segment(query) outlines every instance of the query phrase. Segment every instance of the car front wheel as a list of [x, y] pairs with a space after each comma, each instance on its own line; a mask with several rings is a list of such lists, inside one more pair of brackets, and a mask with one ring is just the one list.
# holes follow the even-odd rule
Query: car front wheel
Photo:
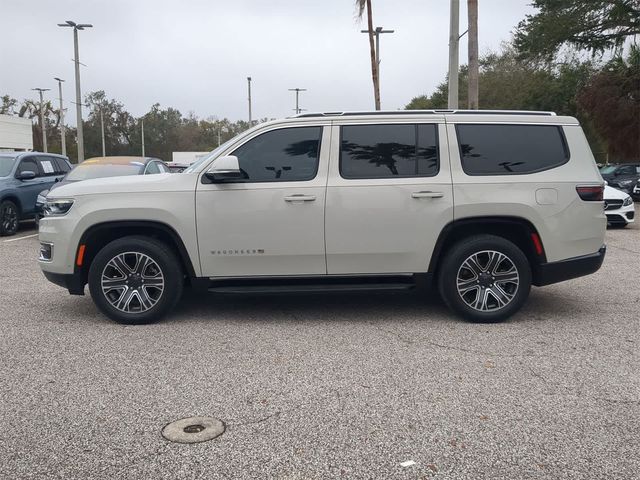
[[7, 200], [0, 203], [0, 236], [6, 236], [13, 235], [17, 232], [19, 220], [18, 207], [11, 201]]
[[159, 320], [173, 308], [181, 296], [183, 285], [183, 274], [180, 264], [174, 255], [164, 243], [148, 237], [138, 236], [131, 236], [112, 241], [99, 251], [91, 264], [89, 272], [89, 289], [94, 302], [103, 313], [117, 322], [127, 324], [145, 324]]
[[531, 269], [526, 256], [517, 246], [504, 238], [491, 235], [477, 235], [457, 243], [447, 253], [439, 271], [438, 285], [442, 298], [451, 309], [466, 319], [474, 322], [489, 323], [504, 320], [519, 310], [527, 299], [531, 285]]

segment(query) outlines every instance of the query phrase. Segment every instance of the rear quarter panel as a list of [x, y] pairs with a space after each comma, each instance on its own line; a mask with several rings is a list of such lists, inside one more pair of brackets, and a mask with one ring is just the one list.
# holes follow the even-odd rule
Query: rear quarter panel
[[[606, 223], [602, 202], [586, 202], [580, 199], [575, 188], [579, 184], [601, 184], [602, 180], [583, 131], [575, 119], [565, 117], [527, 118], [520, 123], [537, 122], [549, 124], [555, 121], [563, 128], [570, 155], [568, 162], [558, 167], [536, 173], [516, 175], [470, 176], [463, 171], [459, 152], [455, 126], [452, 122], [447, 125], [450, 147], [454, 197], [454, 216], [455, 220], [483, 216], [511, 216], [524, 218], [534, 225], [540, 235], [548, 262], [552, 262], [596, 252], [604, 242]], [[469, 119], [468, 123], [478, 123], [478, 119]], [[505, 120], [495, 123], [511, 123]]]

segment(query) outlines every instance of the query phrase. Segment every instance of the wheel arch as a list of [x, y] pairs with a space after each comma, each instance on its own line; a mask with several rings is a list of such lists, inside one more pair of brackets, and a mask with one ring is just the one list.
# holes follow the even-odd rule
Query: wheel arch
[[[460, 219], [452, 221], [443, 228], [436, 242], [430, 261], [428, 272], [432, 274], [437, 278], [438, 269], [442, 260], [450, 248], [459, 241], [474, 235], [483, 234], [489, 234], [498, 236], [510, 241], [520, 248], [529, 261], [535, 285], [538, 274], [537, 267], [547, 261], [541, 237], [533, 224], [525, 218], [512, 216], [480, 216]], [[535, 243], [539, 242], [539, 249]]]
[[76, 261], [74, 274], [78, 276], [86, 285], [89, 268], [96, 254], [106, 245], [114, 240], [128, 236], [140, 235], [158, 239], [176, 251], [178, 259], [181, 263], [188, 278], [192, 279], [196, 277], [194, 266], [187, 250], [180, 236], [170, 225], [157, 221], [109, 221], [93, 225], [83, 232], [76, 248], [75, 260], [77, 260], [79, 249], [84, 245], [81, 266]]
[[22, 215], [23, 209], [22, 205], [19, 198], [16, 194], [12, 193], [8, 193], [0, 198], [0, 203], [7, 200], [12, 202], [17, 206], [19, 215]]

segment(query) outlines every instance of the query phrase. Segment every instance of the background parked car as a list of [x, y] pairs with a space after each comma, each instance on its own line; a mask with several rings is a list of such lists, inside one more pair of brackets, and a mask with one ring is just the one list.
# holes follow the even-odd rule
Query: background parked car
[[0, 154], [0, 235], [12, 235], [16, 233], [19, 221], [24, 219], [33, 218], [36, 214], [36, 200], [39, 192], [45, 189], [49, 189], [57, 182], [63, 178], [65, 174], [72, 169], [67, 157], [59, 155], [35, 152], [9, 152]]
[[119, 156], [110, 156], [106, 157], [95, 157], [86, 160], [72, 170], [58, 182], [54, 184], [48, 189], [40, 191], [37, 196], [35, 217], [37, 222], [41, 218], [47, 194], [59, 186], [79, 181], [100, 178], [122, 176], [155, 174], [162, 173], [170, 173], [170, 169], [162, 160], [151, 157]]
[[631, 194], [636, 184], [640, 179], [640, 163], [630, 163], [626, 164], [610, 165], [603, 167], [600, 171], [603, 179], [607, 181], [609, 186], [625, 192]]
[[635, 201], [640, 201], [640, 181], [638, 181], [635, 186], [632, 193], [632, 196]]
[[634, 223], [635, 211], [634, 204], [631, 196], [622, 191], [607, 185], [604, 191], [605, 212], [607, 219], [608, 226], [616, 227], [625, 227], [630, 223]]

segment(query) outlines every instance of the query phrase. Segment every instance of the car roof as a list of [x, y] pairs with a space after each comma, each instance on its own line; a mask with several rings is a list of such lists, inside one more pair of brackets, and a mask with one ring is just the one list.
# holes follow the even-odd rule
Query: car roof
[[163, 161], [159, 159], [152, 157], [130, 156], [107, 156], [103, 157], [93, 157], [85, 160], [82, 164], [89, 164], [87, 165], [96, 164], [109, 164], [124, 165], [129, 164], [133, 162], [141, 163], [146, 165], [149, 161]]

